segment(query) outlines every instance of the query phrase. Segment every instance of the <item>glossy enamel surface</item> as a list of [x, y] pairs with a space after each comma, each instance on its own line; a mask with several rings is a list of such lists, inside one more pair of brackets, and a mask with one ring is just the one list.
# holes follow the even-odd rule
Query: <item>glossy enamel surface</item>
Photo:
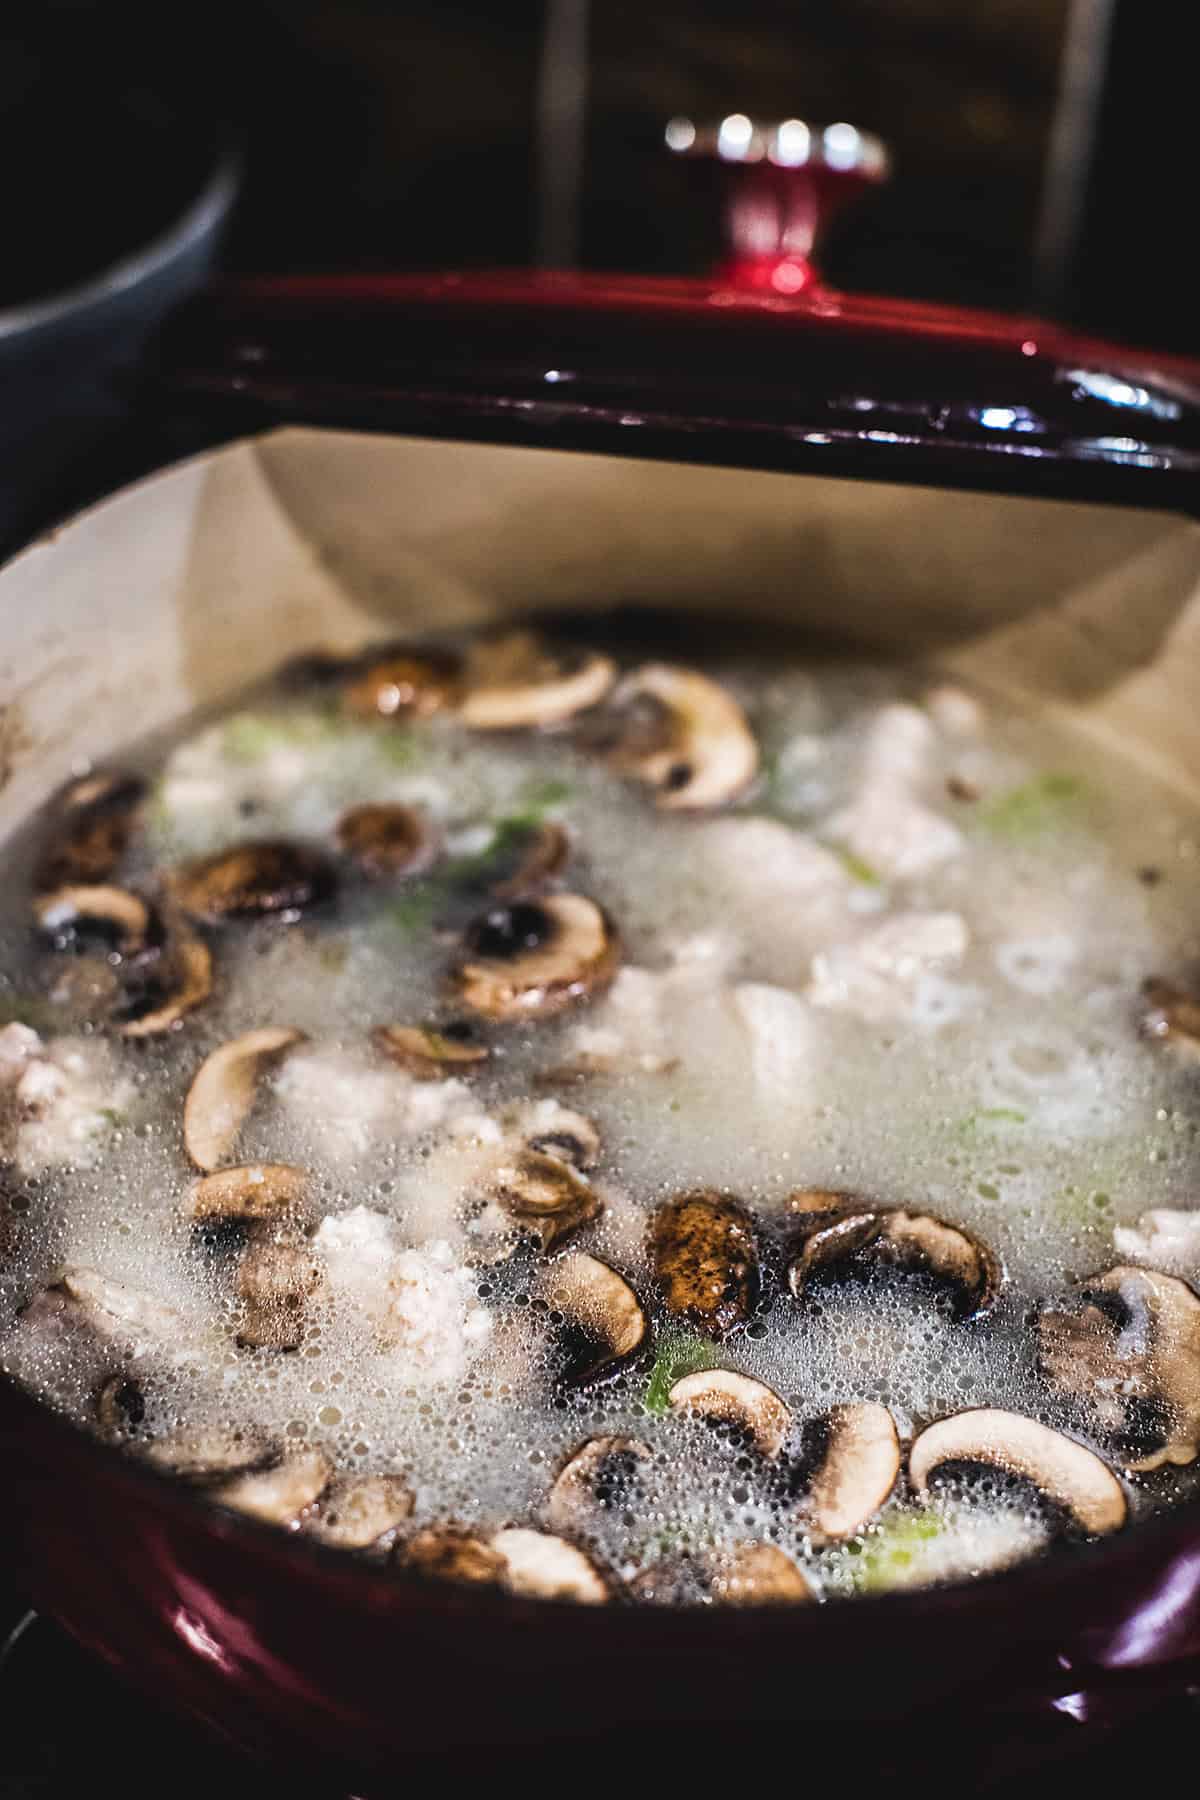
[[288, 278], [227, 285], [182, 314], [160, 348], [159, 371], [176, 397], [217, 403], [240, 424], [305, 423], [428, 433], [655, 456], [1200, 510], [1200, 368], [1190, 362], [1093, 342], [1044, 323], [900, 300], [841, 295], [814, 283], [795, 295], [764, 290], [760, 270], [707, 281], [489, 272], [421, 276]]

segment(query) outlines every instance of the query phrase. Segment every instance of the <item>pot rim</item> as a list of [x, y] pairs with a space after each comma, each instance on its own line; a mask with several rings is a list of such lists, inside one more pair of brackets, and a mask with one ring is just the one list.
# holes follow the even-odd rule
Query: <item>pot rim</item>
[[229, 213], [241, 183], [243, 159], [239, 145], [228, 136], [218, 141], [209, 175], [187, 207], [158, 236], [79, 283], [40, 299], [0, 310], [0, 347], [26, 334], [36, 333], [107, 302], [152, 279], [207, 238]]

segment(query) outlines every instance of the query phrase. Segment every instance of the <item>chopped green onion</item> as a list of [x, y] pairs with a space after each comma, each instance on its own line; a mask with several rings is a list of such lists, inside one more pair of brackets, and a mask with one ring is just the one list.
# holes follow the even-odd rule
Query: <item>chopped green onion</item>
[[661, 1339], [644, 1395], [644, 1407], [654, 1416], [666, 1415], [669, 1406], [668, 1395], [673, 1384], [685, 1375], [714, 1366], [716, 1358], [713, 1346], [704, 1339], [689, 1333], [675, 1332]]
[[1086, 785], [1080, 777], [1068, 773], [1048, 772], [983, 802], [976, 811], [975, 818], [980, 826], [996, 836], [1016, 840], [1039, 836], [1068, 824], [1079, 817], [1087, 792]]

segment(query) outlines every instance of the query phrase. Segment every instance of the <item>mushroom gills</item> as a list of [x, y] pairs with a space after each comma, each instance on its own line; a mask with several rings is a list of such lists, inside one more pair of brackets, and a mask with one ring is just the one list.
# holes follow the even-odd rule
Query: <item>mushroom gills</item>
[[653, 1452], [647, 1444], [632, 1436], [616, 1434], [590, 1438], [566, 1459], [551, 1487], [544, 1506], [545, 1519], [557, 1532], [587, 1532], [597, 1517], [615, 1508], [625, 1509], [637, 1503], [642, 1469], [653, 1462]]
[[267, 1241], [248, 1244], [239, 1261], [234, 1287], [242, 1306], [237, 1325], [237, 1342], [240, 1347], [289, 1351], [300, 1347], [309, 1323], [305, 1308], [322, 1286], [322, 1266], [308, 1249], [296, 1245]]
[[569, 1338], [569, 1362], [562, 1378], [572, 1388], [612, 1377], [643, 1346], [647, 1333], [645, 1314], [632, 1288], [615, 1270], [599, 1259], [577, 1251], [563, 1256], [544, 1269], [538, 1283], [539, 1292], [550, 1308], [563, 1314]]
[[801, 1221], [797, 1249], [788, 1268], [789, 1287], [798, 1300], [804, 1299], [810, 1287], [820, 1279], [863, 1279], [888, 1269], [931, 1281], [947, 1294], [954, 1318], [966, 1323], [991, 1309], [1002, 1284], [1002, 1269], [990, 1250], [968, 1232], [934, 1217], [900, 1208], [872, 1208], [851, 1196], [806, 1191], [791, 1197], [788, 1211]]
[[1039, 1321], [1039, 1361], [1043, 1374], [1105, 1433], [1107, 1444], [1130, 1472], [1147, 1473], [1167, 1465], [1188, 1466], [1200, 1455], [1200, 1300], [1183, 1280], [1152, 1270], [1121, 1265], [1082, 1283], [1074, 1308], [1044, 1310]]
[[757, 1303], [760, 1285], [759, 1260], [752, 1219], [740, 1202], [710, 1190], [699, 1190], [676, 1197], [658, 1210], [652, 1222], [649, 1244], [651, 1259], [667, 1311], [683, 1317], [717, 1339], [748, 1321]]
[[740, 1428], [763, 1457], [773, 1460], [779, 1456], [792, 1425], [792, 1411], [776, 1392], [760, 1381], [725, 1369], [706, 1369], [683, 1376], [672, 1385], [667, 1396], [671, 1410]]
[[1124, 1527], [1129, 1511], [1124, 1491], [1114, 1472], [1087, 1446], [1024, 1415], [995, 1408], [979, 1408], [952, 1415], [929, 1426], [914, 1439], [909, 1455], [909, 1479], [916, 1494], [924, 1498], [936, 1476], [957, 1467], [985, 1466], [1031, 1484], [1071, 1527], [1089, 1536], [1104, 1536]]
[[527, 900], [491, 909], [468, 928], [463, 950], [450, 978], [460, 1000], [472, 1011], [500, 1022], [545, 1018], [593, 998], [613, 980], [619, 961], [619, 945], [613, 925], [598, 905], [579, 894], [559, 893], [535, 902]]

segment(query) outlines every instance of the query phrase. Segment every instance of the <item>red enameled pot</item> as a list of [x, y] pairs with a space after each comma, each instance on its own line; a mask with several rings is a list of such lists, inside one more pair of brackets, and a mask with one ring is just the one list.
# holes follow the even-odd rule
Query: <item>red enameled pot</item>
[[[537, 1603], [376, 1570], [202, 1505], [192, 1493], [104, 1447], [0, 1379], [0, 1526], [31, 1599], [137, 1687], [202, 1720], [248, 1750], [365, 1785], [404, 1770], [411, 1758], [628, 1733], [703, 1750], [754, 1726], [796, 1728], [817, 1719], [889, 1726], [854, 1740], [858, 1768], [895, 1757], [895, 1747], [968, 1732], [976, 1755], [1013, 1759], [1019, 1736], [1125, 1714], [1200, 1668], [1200, 1505], [1194, 1503], [1142, 1529], [965, 1586], [791, 1610], [693, 1612]], [[833, 293], [797, 270], [795, 235], [775, 257], [759, 233], [756, 257], [709, 281], [501, 273], [240, 282], [193, 303], [162, 339], [154, 380], [171, 405], [218, 417], [229, 435], [290, 423], [774, 471], [1056, 498], [1200, 514], [1200, 366], [1080, 339], [1046, 323]]]

